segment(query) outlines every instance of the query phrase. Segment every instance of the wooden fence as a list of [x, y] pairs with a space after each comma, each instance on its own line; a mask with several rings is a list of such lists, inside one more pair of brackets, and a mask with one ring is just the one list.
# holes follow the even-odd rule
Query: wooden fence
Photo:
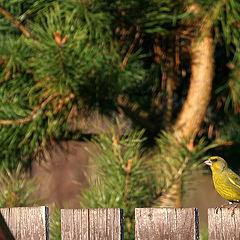
[[[135, 211], [135, 240], [180, 240], [199, 239], [199, 223], [198, 210], [195, 208], [184, 208], [180, 209], [172, 208], [137, 208]], [[122, 209], [116, 209], [110, 208], [108, 209], [65, 209], [61, 210], [61, 232], [62, 240], [123, 240], [123, 213]], [[0, 209], [0, 240], [49, 240], [49, 211], [47, 207], [29, 207], [27, 208], [4, 208]], [[212, 208], [208, 210], [208, 239], [213, 240], [236, 240], [240, 239], [240, 209], [235, 209], [234, 214], [232, 209], [223, 208], [217, 212]]]

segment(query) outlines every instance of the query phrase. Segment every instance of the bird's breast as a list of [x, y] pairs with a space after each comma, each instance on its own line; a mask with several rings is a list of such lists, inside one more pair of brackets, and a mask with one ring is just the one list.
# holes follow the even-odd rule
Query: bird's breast
[[214, 174], [213, 172], [213, 180], [216, 191], [224, 198], [230, 201], [240, 201], [240, 188], [239, 188], [230, 182], [227, 175], [225, 174]]

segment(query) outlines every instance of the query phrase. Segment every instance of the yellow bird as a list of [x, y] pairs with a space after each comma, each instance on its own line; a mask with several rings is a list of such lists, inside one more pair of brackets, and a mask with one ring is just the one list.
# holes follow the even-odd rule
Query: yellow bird
[[230, 204], [235, 203], [239, 203], [240, 201], [240, 176], [238, 175], [229, 168], [228, 167], [227, 162], [222, 158], [217, 156], [213, 156], [208, 159], [208, 160], [204, 161], [205, 164], [209, 166], [212, 172], [212, 176], [214, 185], [217, 192], [224, 198], [229, 201]]

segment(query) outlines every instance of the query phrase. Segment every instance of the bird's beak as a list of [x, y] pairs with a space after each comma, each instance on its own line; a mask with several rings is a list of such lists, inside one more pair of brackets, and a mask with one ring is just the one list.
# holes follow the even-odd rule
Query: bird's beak
[[208, 160], [204, 161], [205, 164], [211, 166], [212, 166], [212, 162], [209, 158]]

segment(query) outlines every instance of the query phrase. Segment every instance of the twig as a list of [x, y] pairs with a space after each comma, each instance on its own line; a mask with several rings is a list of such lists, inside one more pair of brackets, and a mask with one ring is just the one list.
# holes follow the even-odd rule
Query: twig
[[221, 146], [231, 146], [235, 144], [234, 141], [226, 141], [216, 140], [217, 144]]
[[121, 110], [128, 116], [132, 119], [137, 122], [145, 128], [150, 132], [154, 134], [157, 131], [154, 125], [149, 119], [149, 114], [140, 107], [137, 103], [133, 102], [131, 102], [127, 96], [123, 95], [119, 95], [117, 99], [119, 110]]
[[129, 159], [128, 162], [127, 166], [125, 168], [126, 174], [127, 172], [125, 186], [124, 199], [126, 202], [128, 194], [129, 180], [131, 171], [132, 161], [133, 160]]
[[157, 194], [155, 198], [156, 200], [160, 197], [161, 197], [169, 191], [175, 183], [179, 180], [187, 166], [188, 161], [189, 163], [190, 157], [185, 157], [185, 161], [182, 164], [182, 165], [174, 176], [171, 180], [171, 183], [164, 189], [159, 193]]
[[25, 124], [33, 120], [38, 116], [39, 110], [46, 106], [46, 105], [60, 94], [59, 92], [58, 92], [53, 95], [49, 97], [44, 101], [40, 104], [35, 107], [34, 109], [26, 118], [14, 120], [8, 120], [10, 119], [4, 120], [6, 119], [0, 120], [0, 125], [10, 125]]
[[19, 27], [19, 29], [26, 37], [30, 37], [30, 35], [29, 31], [25, 28], [23, 24], [20, 23], [20, 21], [16, 20], [11, 14], [4, 9], [0, 7], [0, 13], [13, 23], [13, 24], [17, 26], [18, 29]]
[[140, 34], [138, 31], [135, 35], [135, 37], [129, 49], [128, 50], [128, 51], [125, 56], [121, 64], [120, 64], [122, 68], [123, 70], [124, 68], [127, 63], [129, 56], [131, 53], [136, 44], [137, 40], [140, 36]]

